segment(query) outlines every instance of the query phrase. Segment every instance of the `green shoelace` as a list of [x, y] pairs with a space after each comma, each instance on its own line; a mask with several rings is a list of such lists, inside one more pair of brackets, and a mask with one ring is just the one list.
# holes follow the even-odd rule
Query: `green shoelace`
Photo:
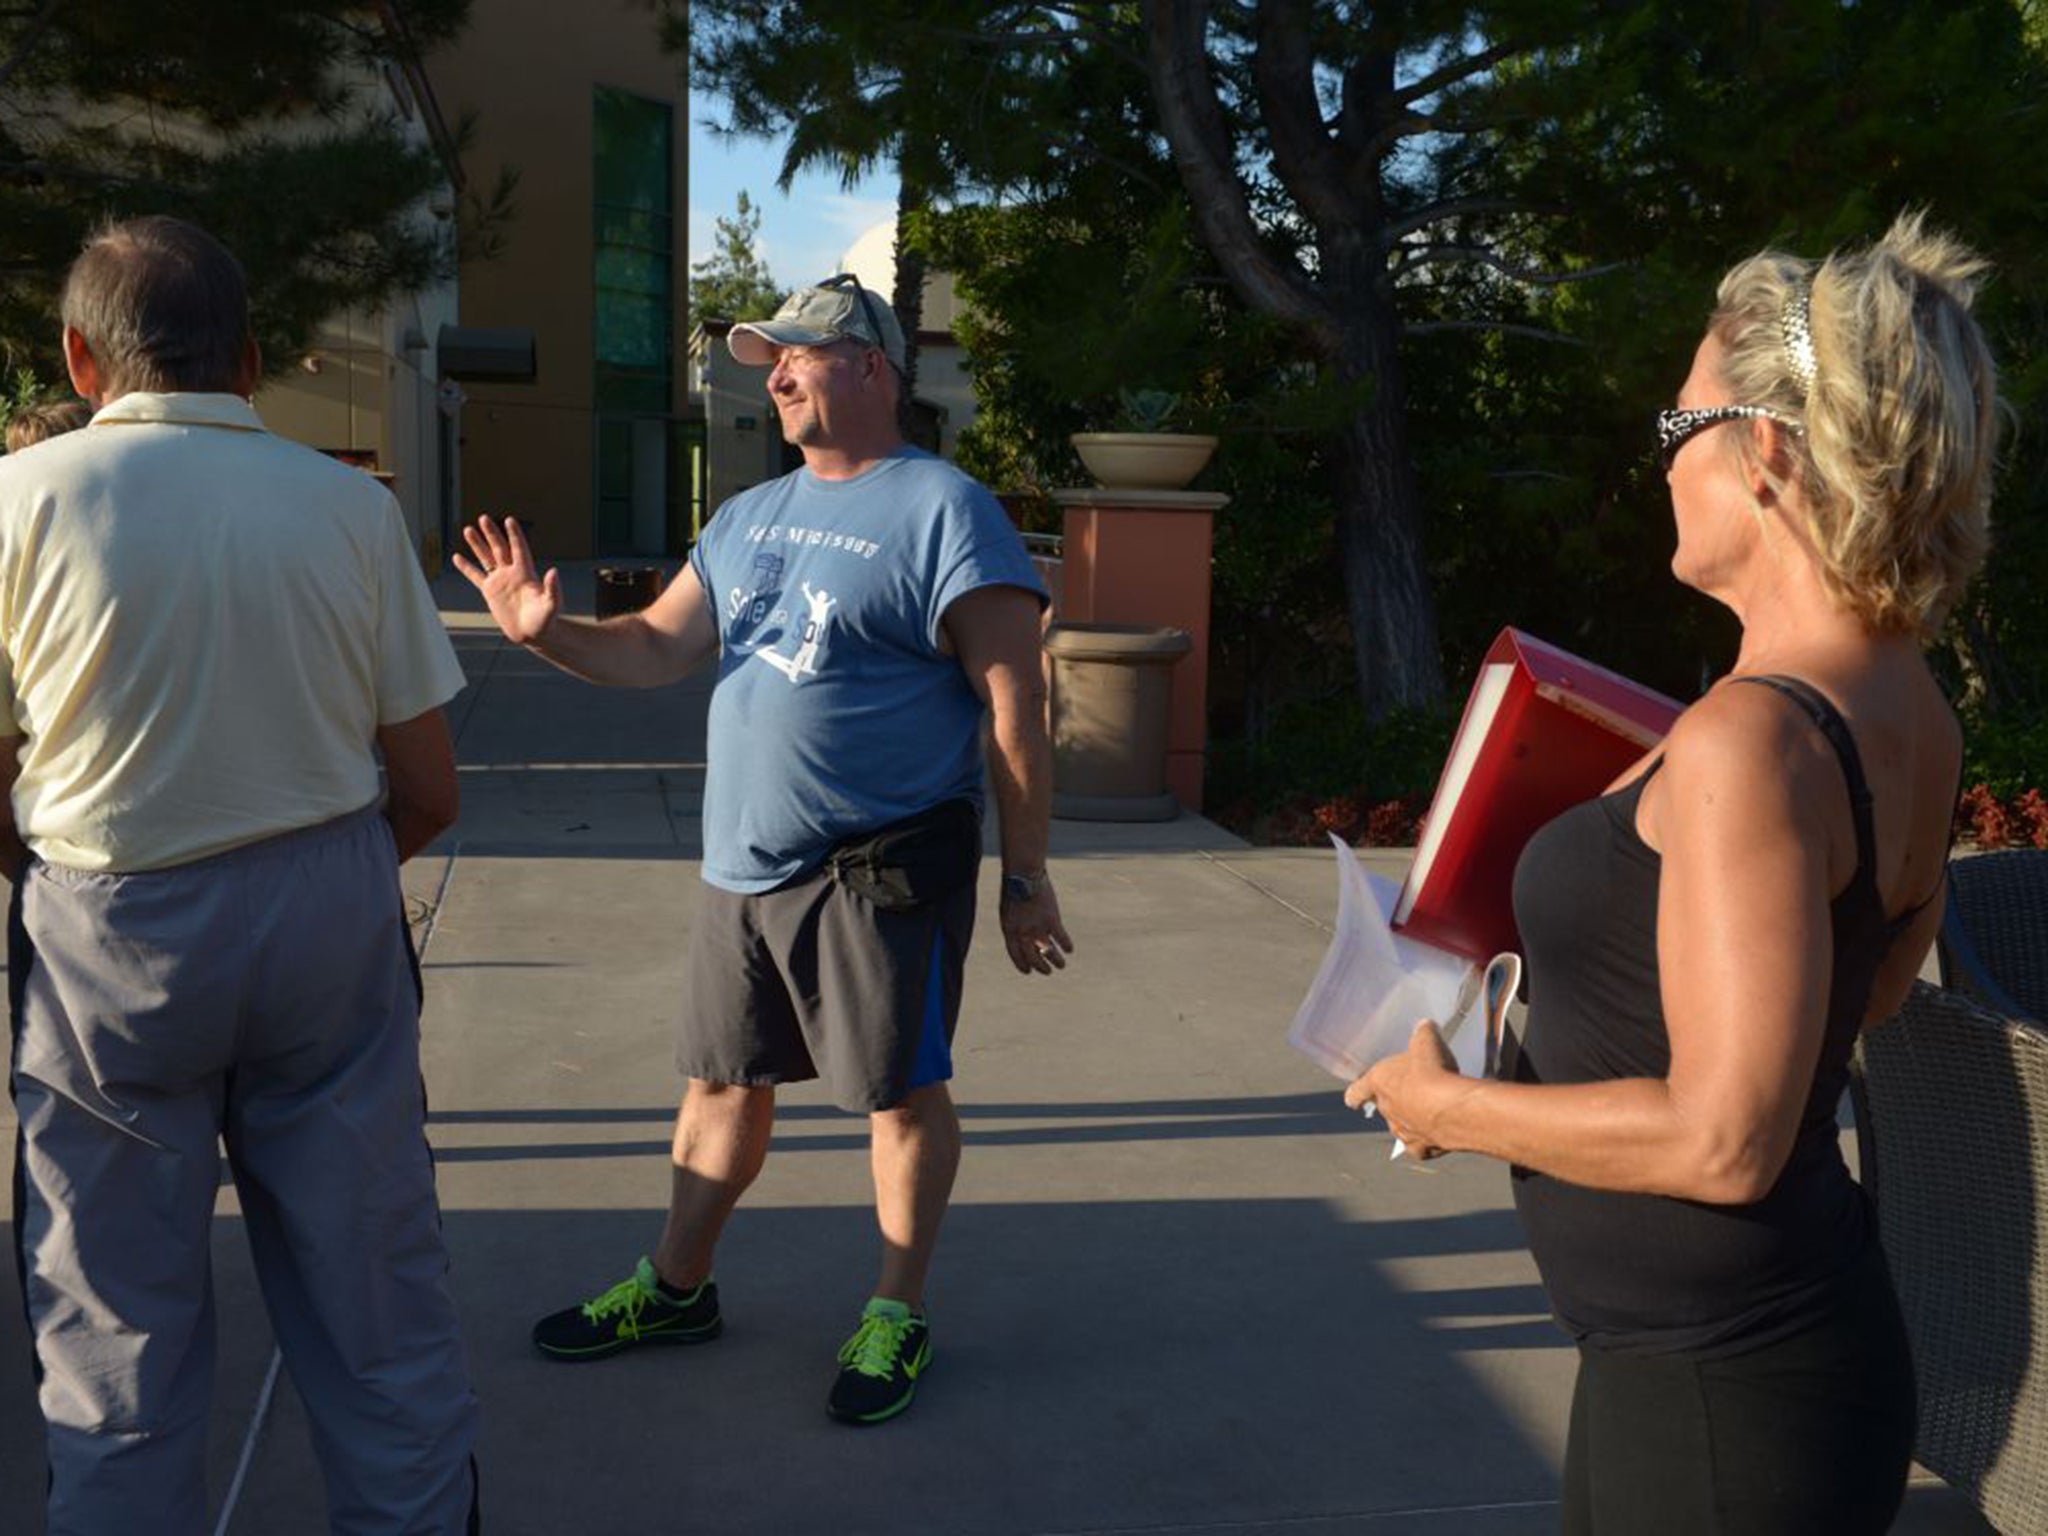
[[856, 1332], [840, 1350], [838, 1358], [841, 1363], [868, 1377], [887, 1378], [893, 1373], [900, 1356], [905, 1338], [915, 1320], [907, 1316], [899, 1318], [883, 1315], [866, 1315]]
[[637, 1273], [581, 1306], [584, 1316], [595, 1324], [614, 1314], [625, 1313], [624, 1319], [618, 1324], [619, 1335], [636, 1339], [640, 1332], [638, 1320], [651, 1294]]

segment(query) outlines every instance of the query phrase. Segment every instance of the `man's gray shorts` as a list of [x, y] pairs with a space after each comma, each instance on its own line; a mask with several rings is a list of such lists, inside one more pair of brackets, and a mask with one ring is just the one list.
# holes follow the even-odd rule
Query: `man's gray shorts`
[[719, 1083], [764, 1086], [823, 1078], [839, 1107], [863, 1113], [893, 1107], [911, 1090], [952, 1077], [950, 1046], [956, 1027], [976, 905], [972, 879], [955, 893], [907, 911], [883, 910], [820, 870], [766, 894], [740, 895], [705, 884], [690, 941], [676, 1064], [684, 1075]]

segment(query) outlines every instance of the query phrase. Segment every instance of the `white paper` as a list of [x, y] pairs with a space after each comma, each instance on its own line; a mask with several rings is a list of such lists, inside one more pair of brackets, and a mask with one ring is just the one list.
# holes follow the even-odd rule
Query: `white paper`
[[1333, 835], [1339, 878], [1339, 904], [1331, 943], [1288, 1033], [1289, 1044], [1348, 1083], [1383, 1058], [1406, 1050], [1416, 1025], [1424, 1019], [1437, 1021], [1460, 1072], [1475, 1077], [1492, 1072], [1506, 1007], [1519, 987], [1520, 959], [1512, 955], [1497, 956], [1483, 971], [1471, 961], [1393, 932], [1389, 919], [1400, 889], [1392, 882], [1367, 872], [1352, 849]]

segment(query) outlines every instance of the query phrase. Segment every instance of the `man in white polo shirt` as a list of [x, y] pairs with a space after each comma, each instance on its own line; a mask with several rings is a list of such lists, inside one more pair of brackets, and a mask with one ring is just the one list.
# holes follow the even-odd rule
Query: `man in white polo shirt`
[[240, 266], [210, 235], [178, 220], [148, 217], [103, 229], [76, 260], [63, 295], [64, 349], [74, 387], [96, 410], [89, 427], [0, 459], [0, 733], [9, 736], [0, 858], [16, 881], [9, 926], [13, 1098], [19, 1115], [15, 1232], [47, 1426], [50, 1536], [201, 1532], [206, 1522], [205, 1443], [216, 1328], [208, 1251], [224, 1141], [277, 1343], [307, 1408], [336, 1533], [475, 1531], [475, 1403], [457, 1333], [422, 1113], [416, 984], [396, 866], [454, 820], [457, 781], [442, 708], [464, 679], [423, 584], [397, 505], [373, 478], [268, 434], [246, 399], [259, 374]]

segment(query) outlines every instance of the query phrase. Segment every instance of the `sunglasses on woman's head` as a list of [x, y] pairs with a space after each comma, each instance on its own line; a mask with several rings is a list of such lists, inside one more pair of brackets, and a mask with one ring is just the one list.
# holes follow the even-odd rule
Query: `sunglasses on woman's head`
[[1662, 467], [1668, 474], [1680, 448], [1691, 438], [1707, 428], [1730, 420], [1756, 418], [1771, 420], [1793, 432], [1802, 430], [1801, 424], [1767, 407], [1738, 405], [1728, 405], [1695, 409], [1664, 409], [1657, 414], [1656, 425], [1659, 441], [1659, 454]]

